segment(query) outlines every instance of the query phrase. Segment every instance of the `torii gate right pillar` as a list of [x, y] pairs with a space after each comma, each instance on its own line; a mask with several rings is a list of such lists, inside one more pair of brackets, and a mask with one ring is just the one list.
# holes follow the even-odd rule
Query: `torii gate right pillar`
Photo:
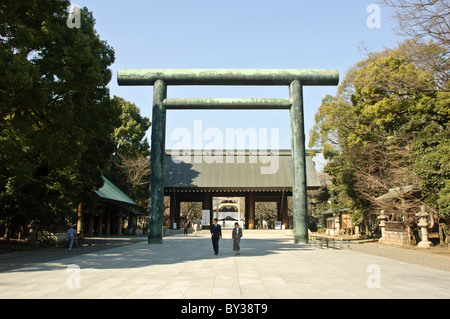
[[306, 164], [305, 136], [304, 121], [303, 98], [303, 89], [300, 80], [294, 80], [290, 85], [290, 97], [292, 105], [290, 109], [291, 143], [291, 154], [292, 158], [293, 182], [292, 192], [293, 200], [293, 216], [294, 238], [294, 243], [308, 243], [307, 195]]

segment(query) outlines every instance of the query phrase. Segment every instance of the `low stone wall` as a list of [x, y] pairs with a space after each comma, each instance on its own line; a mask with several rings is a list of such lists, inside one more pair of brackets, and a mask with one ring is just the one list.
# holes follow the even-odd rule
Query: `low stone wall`
[[403, 223], [399, 221], [386, 221], [385, 224], [385, 230], [388, 231], [404, 231], [405, 229], [405, 227]]
[[380, 238], [379, 242], [382, 243], [391, 244], [406, 245], [409, 243], [408, 239], [408, 235], [407, 231], [401, 231], [385, 230], [382, 238]]

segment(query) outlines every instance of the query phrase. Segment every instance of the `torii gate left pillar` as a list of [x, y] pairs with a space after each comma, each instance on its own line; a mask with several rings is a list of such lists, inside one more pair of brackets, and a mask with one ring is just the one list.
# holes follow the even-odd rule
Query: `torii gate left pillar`
[[[306, 161], [303, 102], [303, 85], [337, 85], [339, 81], [339, 73], [335, 70], [243, 70], [221, 69], [205, 69], [179, 70], [118, 70], [118, 85], [154, 85], [153, 98], [151, 150], [151, 169], [148, 243], [162, 243], [162, 223], [164, 207], [164, 169], [165, 147], [166, 109], [211, 109], [215, 110], [224, 109], [286, 109], [290, 110], [292, 168], [293, 176], [293, 215], [294, 243], [308, 243], [307, 204]], [[167, 85], [289, 85], [290, 99], [167, 99]]]

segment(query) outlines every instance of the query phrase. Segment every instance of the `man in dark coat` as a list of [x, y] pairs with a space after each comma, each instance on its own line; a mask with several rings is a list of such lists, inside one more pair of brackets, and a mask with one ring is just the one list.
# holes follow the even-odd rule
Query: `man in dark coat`
[[218, 255], [219, 249], [219, 239], [223, 238], [222, 237], [221, 226], [216, 222], [218, 222], [217, 218], [215, 218], [210, 230], [212, 237], [212, 242], [215, 255]]

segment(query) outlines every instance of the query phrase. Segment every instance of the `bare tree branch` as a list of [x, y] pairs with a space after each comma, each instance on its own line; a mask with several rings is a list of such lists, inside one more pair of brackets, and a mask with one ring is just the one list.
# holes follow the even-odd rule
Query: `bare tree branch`
[[450, 46], [450, 24], [449, 20], [450, 12], [450, 0], [382, 0], [386, 5], [395, 9], [395, 16], [399, 23], [401, 34], [411, 37], [414, 39], [432, 39], [436, 45], [448, 47]]
[[131, 185], [132, 188], [140, 188], [146, 186], [148, 186], [149, 182], [149, 176], [150, 172], [149, 163], [149, 157], [140, 156], [136, 158], [127, 157], [127, 156], [119, 154], [120, 159], [121, 157], [121, 163], [118, 165], [125, 174], [127, 178], [127, 182]]
[[417, 67], [422, 68], [430, 72], [434, 76], [437, 86], [436, 91], [449, 91], [450, 67], [450, 0], [383, 0], [384, 4], [394, 9], [396, 18], [398, 22], [400, 35], [409, 37], [410, 41], [405, 41], [399, 48], [407, 59], [414, 63]]

